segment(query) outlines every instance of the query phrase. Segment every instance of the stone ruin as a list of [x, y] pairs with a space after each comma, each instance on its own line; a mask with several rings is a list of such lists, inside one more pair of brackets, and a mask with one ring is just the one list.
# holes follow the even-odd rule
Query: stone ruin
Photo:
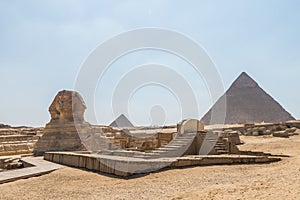
[[78, 134], [78, 129], [87, 129], [91, 125], [84, 121], [84, 113], [86, 109], [86, 106], [82, 98], [78, 92], [72, 91], [63, 90], [57, 94], [49, 108], [51, 118], [50, 122], [46, 125], [44, 129], [44, 133], [35, 145], [34, 152], [33, 150], [34, 155], [43, 155], [44, 152], [49, 151], [74, 151], [85, 150], [84, 146], [81, 142], [80, 136]]
[[88, 151], [97, 151], [100, 149], [109, 149], [111, 150], [120, 148], [141, 151], [148, 151], [160, 147], [162, 143], [170, 142], [172, 139], [172, 134], [159, 133], [152, 137], [136, 137], [132, 135], [128, 129], [121, 129], [117, 127], [111, 127], [91, 125], [84, 120], [84, 113], [86, 106], [81, 96], [76, 92], [63, 90], [58, 93], [49, 107], [51, 118], [50, 122], [46, 125], [43, 131], [43, 134], [36, 144], [33, 151], [34, 155], [42, 155], [47, 151]]
[[24, 167], [23, 164], [23, 162], [21, 160], [21, 156], [12, 156], [14, 157], [6, 156], [2, 156], [4, 157], [0, 157], [0, 171], [2, 171], [16, 169]]
[[[151, 152], [155, 151], [162, 152], [174, 143], [183, 130], [187, 131], [188, 127], [185, 123], [190, 122], [190, 120], [185, 120], [176, 126], [162, 127], [156, 129], [147, 127], [133, 127], [125, 128], [98, 126], [92, 125], [84, 121], [84, 114], [86, 106], [81, 96], [76, 92], [63, 90], [57, 94], [49, 108], [51, 119], [49, 123], [45, 127], [43, 136], [39, 139], [35, 146], [34, 155], [42, 155], [47, 151], [84, 151], [97, 152], [106, 151], [107, 155], [116, 150], [120, 149], [128, 151]], [[196, 155], [200, 152], [200, 148], [203, 143], [210, 143], [212, 147], [210, 147], [211, 151], [202, 154], [219, 154], [238, 153], [237, 145], [242, 144], [239, 137], [240, 134], [249, 134], [253, 135], [270, 134], [284, 134], [277, 131], [284, 131], [282, 130], [293, 132], [295, 128], [283, 129], [282, 126], [270, 126], [270, 130], [264, 127], [251, 126], [241, 125], [237, 128], [209, 129], [205, 132], [203, 124], [197, 121], [197, 127], [201, 131], [194, 136], [195, 138], [186, 150], [185, 154], [190, 155]]]
[[[248, 132], [268, 133], [267, 128], [247, 125], [240, 125], [235, 129], [234, 127], [205, 129], [203, 123], [195, 119], [184, 120], [175, 126], [157, 127], [129, 127], [123, 128], [119, 127], [101, 126], [92, 125], [84, 120], [84, 114], [86, 107], [84, 101], [77, 92], [64, 90], [57, 94], [49, 108], [51, 119], [44, 129], [44, 133], [35, 146], [34, 155], [44, 155], [44, 159], [66, 165], [70, 166], [83, 168], [121, 176], [129, 176], [133, 174], [145, 173], [155, 171], [167, 167], [175, 167], [195, 166], [213, 164], [228, 164], [263, 163], [278, 161], [281, 159], [262, 152], [240, 151], [237, 145], [242, 144], [238, 135]], [[296, 122], [284, 125], [280, 124], [272, 124], [272, 128], [270, 132], [275, 136], [277, 131], [287, 130], [292, 131], [292, 127]], [[17, 163], [13, 162], [13, 166], [17, 167]]]
[[127, 177], [136, 174], [153, 172], [165, 168], [176, 168], [181, 167], [206, 165], [221, 164], [238, 164], [261, 163], [265, 163], [279, 161], [281, 158], [271, 157], [271, 154], [266, 154], [262, 152], [240, 151], [234, 143], [236, 140], [235, 135], [229, 134], [221, 136], [219, 132], [213, 131], [205, 131], [202, 123], [195, 119], [183, 120], [177, 127], [176, 133], [173, 139], [166, 145], [148, 152], [134, 151], [126, 149], [118, 149], [102, 151], [95, 151], [91, 153], [79, 152], [45, 152], [44, 159], [54, 162], [70, 166], [88, 169], [94, 171], [98, 171], [119, 176]]
[[[63, 90], [58, 93], [51, 104], [49, 110], [51, 117], [50, 121], [45, 127], [42, 135], [35, 145], [33, 153], [37, 156], [44, 155], [44, 159], [71, 166], [84, 168], [122, 176], [129, 176], [133, 174], [154, 171], [166, 167], [180, 167], [197, 165], [218, 164], [261, 163], [279, 161], [281, 158], [274, 158], [269, 154], [261, 152], [240, 151], [237, 146], [242, 143], [239, 138], [239, 134], [241, 130], [217, 129], [204, 129], [204, 125], [198, 120], [194, 119], [184, 120], [175, 126], [157, 127], [128, 127], [126, 128], [92, 125], [84, 120], [84, 114], [86, 106], [81, 96], [77, 92]], [[7, 160], [4, 162], [10, 167], [20, 167], [17, 160]]]
[[[243, 144], [238, 135], [251, 135], [255, 136], [264, 135], [272, 135], [276, 137], [287, 137], [299, 133], [300, 121], [295, 120], [282, 123], [251, 123], [227, 126], [215, 128], [208, 128], [204, 129], [204, 124], [198, 120], [194, 119], [184, 120], [175, 126], [157, 127], [132, 127], [126, 125], [126, 128], [122, 127], [98, 126], [90, 124], [84, 120], [84, 114], [86, 106], [80, 94], [74, 91], [70, 91], [62, 90], [55, 97], [49, 108], [51, 119], [42, 131], [43, 133], [39, 140], [35, 144], [33, 153], [37, 156], [44, 155], [44, 159], [70, 166], [79, 167], [121, 176], [128, 176], [135, 174], [156, 171], [165, 167], [176, 167], [195, 166], [213, 164], [225, 164], [262, 163], [278, 161], [281, 159], [262, 152], [240, 151], [236, 145]], [[0, 159], [0, 171], [19, 168], [24, 166], [19, 157], [7, 157]], [[7, 146], [7, 140], [0, 135], [0, 152], [7, 147], [1, 146], [1, 142]], [[247, 82], [246, 87], [257, 87], [253, 82]], [[34, 129], [34, 136], [40, 136], [37, 130], [42, 129]], [[12, 128], [1, 124], [2, 129], [9, 129]], [[33, 131], [30, 129], [21, 127], [23, 131]], [[18, 135], [18, 141], [22, 139], [25, 135]], [[121, 115], [121, 119], [125, 119]]]
[[282, 137], [287, 138], [294, 135], [298, 135], [299, 133], [300, 121], [289, 121], [291, 122], [273, 123], [250, 123], [246, 124], [228, 125], [223, 125], [225, 126], [217, 129], [217, 130], [221, 131], [225, 134], [228, 133], [241, 135], [248, 136], [265, 136]]
[[10, 155], [23, 154], [30, 153], [34, 150], [34, 145], [42, 134], [43, 132], [43, 128], [39, 128], [25, 127], [24, 126], [18, 127], [12, 127], [8, 125], [0, 125], [0, 156], [6, 156]]
[[[236, 145], [242, 144], [238, 135], [270, 135], [282, 137], [287, 137], [296, 134], [296, 127], [300, 128], [299, 121], [292, 121], [284, 123], [270, 124], [245, 124], [235, 127], [204, 130], [204, 125], [197, 120], [198, 133], [193, 135], [194, 139], [191, 143], [185, 144], [186, 137], [179, 137], [183, 130], [187, 131], [188, 127], [185, 123], [190, 120], [184, 120], [176, 126], [156, 127], [129, 127], [125, 128], [105, 126], [98, 126], [90, 124], [84, 120], [84, 114], [86, 106], [80, 94], [74, 91], [68, 91], [64, 90], [59, 92], [55, 97], [49, 108], [51, 119], [44, 129], [34, 129], [35, 133], [30, 136], [26, 135], [9, 135], [9, 142], [6, 137], [0, 136], [0, 153], [3, 152], [7, 155], [19, 153], [31, 153], [34, 145], [33, 155], [42, 155], [46, 152], [53, 151], [83, 151], [91, 153], [104, 153], [108, 155], [130, 155], [134, 152], [149, 153], [160, 155], [156, 153], [168, 153], [169, 150], [174, 151], [179, 147], [178, 144], [184, 144], [188, 147], [181, 155], [192, 155], [205, 154], [213, 155], [226, 154], [238, 154], [239, 151]], [[21, 127], [24, 133], [32, 130], [27, 128]], [[12, 144], [12, 136], [15, 142], [19, 144]], [[12, 128], [3, 125], [3, 129]], [[24, 143], [19, 140], [26, 140]], [[208, 152], [204, 149], [211, 149]], [[206, 144], [205, 148], [202, 146]]]
[[[96, 126], [90, 124], [84, 120], [84, 114], [86, 106], [82, 98], [77, 92], [62, 90], [55, 97], [49, 108], [51, 119], [49, 123], [44, 128], [27, 128], [25, 127], [13, 128], [6, 125], [0, 125], [0, 155], [9, 155], [14, 154], [29, 153], [33, 151], [35, 155], [42, 155], [47, 151], [75, 151], [88, 150], [95, 152], [101, 149], [106, 149], [111, 150], [122, 149], [132, 151], [149, 152], [161, 148], [167, 145], [175, 138], [178, 131], [180, 131], [179, 127], [174, 126], [168, 127], [158, 127], [158, 129], [147, 127], [133, 127], [129, 120], [123, 115], [117, 118], [111, 125], [117, 127], [105, 126]], [[259, 125], [256, 123], [248, 123], [252, 121], [290, 120], [294, 118], [288, 113], [272, 98], [250, 77], [246, 73], [242, 73], [224, 95], [228, 98], [227, 103], [228, 107], [226, 123], [249, 122], [245, 124], [241, 124], [231, 128], [213, 129], [208, 130], [227, 140], [232, 144], [237, 145], [242, 143], [239, 138], [239, 135], [251, 135], [255, 136], [264, 135], [272, 135], [276, 137], [288, 137], [299, 132], [300, 122], [295, 120], [284, 123], [262, 123]], [[209, 111], [202, 120], [206, 123], [209, 121], [210, 113]], [[156, 132], [148, 135], [147, 130]], [[237, 117], [242, 120], [237, 122]]]
[[[177, 136], [183, 132], [182, 128], [183, 126], [160, 128], [156, 130], [144, 128], [121, 129], [114, 127], [104, 127], [92, 125], [84, 121], [84, 114], [86, 106], [81, 96], [76, 92], [63, 90], [57, 94], [49, 108], [51, 119], [44, 129], [43, 134], [36, 144], [33, 153], [36, 155], [42, 155], [46, 152], [51, 151], [85, 151], [98, 152], [104, 149], [114, 151], [117, 149], [123, 149], [129, 151], [151, 152], [156, 151], [161, 151], [172, 142], [176, 141]], [[224, 137], [217, 133], [213, 134], [219, 138], [214, 140], [217, 144], [219, 148], [211, 148], [215, 151], [207, 153], [217, 154], [224, 153], [230, 153], [229, 149], [235, 149], [229, 146], [238, 144], [231, 141], [233, 137], [228, 135]], [[204, 140], [206, 135], [203, 124], [197, 121], [197, 128], [204, 132], [195, 135], [195, 141], [191, 144], [189, 144], [190, 148], [186, 150], [188, 154], [194, 154], [200, 150], [200, 145]], [[187, 119], [181, 123], [183, 124], [187, 123]], [[187, 125], [183, 127], [187, 130]], [[227, 141], [223, 139], [227, 137]]]

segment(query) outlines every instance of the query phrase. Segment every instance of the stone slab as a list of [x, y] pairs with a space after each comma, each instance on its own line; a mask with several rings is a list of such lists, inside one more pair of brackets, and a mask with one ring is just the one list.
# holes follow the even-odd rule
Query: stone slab
[[0, 184], [15, 181], [21, 179], [33, 177], [49, 173], [60, 168], [64, 167], [64, 166], [51, 162], [44, 160], [43, 157], [25, 157], [20, 160], [35, 166], [25, 168], [0, 172]]
[[275, 157], [264, 156], [246, 155], [208, 155], [202, 156], [198, 155], [194, 156], [176, 157], [169, 158], [165, 157], [153, 159], [147, 159], [131, 157], [115, 156], [111, 155], [91, 154], [82, 153], [74, 152], [45, 152], [44, 159], [73, 167], [78, 167], [94, 171], [106, 173], [115, 175], [123, 177], [127, 177], [136, 174], [143, 174], [157, 171], [164, 168], [172, 168], [194, 166], [198, 166], [222, 164], [224, 165], [233, 164], [243, 164], [266, 163], [279, 161], [282, 159]]

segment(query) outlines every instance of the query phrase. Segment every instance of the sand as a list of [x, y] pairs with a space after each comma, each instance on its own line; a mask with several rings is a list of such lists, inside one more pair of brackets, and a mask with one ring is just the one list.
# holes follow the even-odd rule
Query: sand
[[240, 138], [245, 142], [245, 145], [239, 146], [241, 150], [253, 150], [273, 153], [290, 155], [292, 157], [285, 157], [282, 161], [269, 164], [210, 166], [168, 170], [126, 180], [95, 173], [67, 167], [43, 176], [26, 179], [0, 185], [0, 199], [110, 199], [295, 199], [300, 199], [300, 135], [288, 138], [256, 137], [249, 136]]

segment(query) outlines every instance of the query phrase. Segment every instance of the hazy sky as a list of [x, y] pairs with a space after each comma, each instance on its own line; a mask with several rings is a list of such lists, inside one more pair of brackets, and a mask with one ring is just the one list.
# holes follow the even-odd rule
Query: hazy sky
[[[96, 1], [56, 0], [42, 1], [0, 0], [0, 83], [1, 87], [0, 116], [0, 123], [19, 125], [44, 126], [49, 120], [48, 108], [56, 93], [63, 89], [73, 89], [76, 78], [82, 64], [89, 55], [99, 44], [116, 35], [129, 30], [146, 27], [156, 27], [174, 30], [186, 35], [204, 47], [216, 65], [224, 83], [225, 90], [242, 71], [246, 71], [265, 90], [296, 118], [300, 118], [299, 100], [300, 48], [300, 5], [299, 1], [293, 0], [221, 1], [188, 1], [164, 0], [148, 1], [134, 0]], [[163, 63], [180, 74], [192, 87], [196, 93], [199, 109], [198, 116], [189, 116], [200, 118], [210, 107], [212, 103], [205, 88], [204, 81], [193, 73], [189, 66], [177, 57], [164, 52], [146, 50], [125, 56], [114, 63], [99, 83], [95, 96], [95, 105], [97, 120], [91, 123], [108, 124], [120, 113], [111, 114], [110, 100], [106, 97], [111, 95], [111, 91], [116, 83], [135, 66], [139, 66], [148, 63]], [[129, 107], [131, 120], [137, 124], [151, 124], [151, 115], [164, 118], [169, 123], [176, 123], [181, 117], [179, 103], [171, 92], [158, 85], [149, 85], [133, 92], [130, 100], [119, 100], [129, 102]]]

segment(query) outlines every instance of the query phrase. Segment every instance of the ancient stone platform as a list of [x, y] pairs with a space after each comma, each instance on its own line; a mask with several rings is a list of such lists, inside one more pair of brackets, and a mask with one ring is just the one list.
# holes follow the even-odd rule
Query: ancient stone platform
[[243, 155], [199, 155], [180, 157], [173, 157], [165, 158], [167, 157], [152, 159], [148, 159], [133, 157], [128, 157], [107, 155], [95, 154], [90, 154], [86, 152], [46, 152], [44, 155], [44, 159], [57, 163], [73, 167], [82, 168], [98, 172], [102, 172], [104, 173], [111, 174], [123, 177], [128, 177], [135, 174], [143, 174], [157, 171], [161, 169], [169, 168], [173, 168], [194, 166], [213, 165], [244, 164], [267, 163], [279, 161], [281, 160], [280, 158], [267, 156]]

